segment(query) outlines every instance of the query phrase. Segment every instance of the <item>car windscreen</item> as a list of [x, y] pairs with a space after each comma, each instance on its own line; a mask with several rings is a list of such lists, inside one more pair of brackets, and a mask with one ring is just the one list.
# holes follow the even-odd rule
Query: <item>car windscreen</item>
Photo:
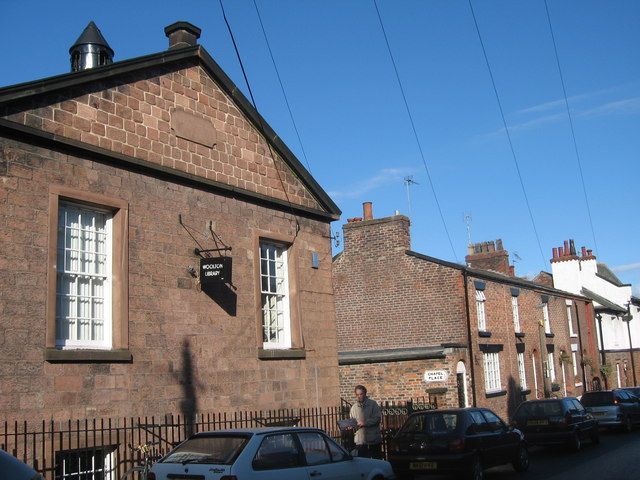
[[543, 401], [537, 402], [527, 402], [520, 405], [515, 415], [516, 418], [529, 418], [533, 417], [538, 418], [544, 418], [563, 415], [562, 404], [558, 401]]
[[164, 463], [194, 463], [217, 464], [232, 464], [247, 443], [249, 437], [245, 435], [230, 435], [201, 436], [188, 439], [177, 447], [160, 461]]
[[581, 403], [586, 407], [603, 406], [608, 406], [613, 405], [613, 396], [612, 392], [588, 392], [583, 395], [581, 399]]
[[460, 413], [434, 412], [432, 413], [422, 414], [409, 417], [399, 433], [403, 434], [416, 433], [430, 434], [435, 435], [455, 432], [461, 422]]

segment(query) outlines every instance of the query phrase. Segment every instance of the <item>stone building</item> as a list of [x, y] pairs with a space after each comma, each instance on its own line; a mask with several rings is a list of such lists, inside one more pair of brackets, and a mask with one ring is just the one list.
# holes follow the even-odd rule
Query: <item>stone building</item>
[[373, 398], [384, 401], [405, 400], [426, 395], [434, 397], [440, 406], [486, 406], [507, 417], [521, 400], [556, 395], [581, 395], [585, 384], [581, 343], [596, 337], [592, 327], [593, 307], [588, 298], [516, 277], [501, 241], [471, 245], [466, 266], [430, 257], [410, 250], [409, 218], [401, 214], [374, 220], [370, 204], [365, 204], [364, 218], [352, 218], [344, 226], [344, 251], [334, 258], [334, 280], [341, 395], [349, 400], [354, 385], [360, 383], [367, 385]]
[[200, 30], [183, 21], [165, 28], [170, 43], [167, 51], [112, 63], [113, 51], [92, 22], [71, 49], [73, 72], [0, 89], [0, 360], [0, 412], [2, 419], [59, 419], [219, 411], [336, 405], [339, 399], [335, 320], [331, 276], [330, 222], [340, 217], [338, 208], [197, 40]]

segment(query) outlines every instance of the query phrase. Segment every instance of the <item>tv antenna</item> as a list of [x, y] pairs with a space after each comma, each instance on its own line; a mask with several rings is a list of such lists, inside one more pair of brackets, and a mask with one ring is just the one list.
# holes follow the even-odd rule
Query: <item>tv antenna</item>
[[471, 236], [471, 229], [472, 217], [470, 213], [464, 213], [463, 216], [463, 221], [465, 222], [466, 226], [468, 242], [468, 245], [472, 245]]
[[404, 177], [404, 183], [406, 188], [407, 194], [408, 206], [409, 214], [409, 218], [412, 218], [411, 199], [410, 190], [410, 186], [416, 184], [414, 185], [419, 185], [419, 183], [413, 180], [413, 175], [409, 175], [409, 176]]

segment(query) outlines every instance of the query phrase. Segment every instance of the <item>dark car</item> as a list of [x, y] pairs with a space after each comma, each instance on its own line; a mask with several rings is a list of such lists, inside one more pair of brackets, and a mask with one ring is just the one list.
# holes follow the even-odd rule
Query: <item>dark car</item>
[[597, 391], [593, 391], [584, 393], [581, 398], [581, 402], [587, 411], [593, 415], [598, 421], [601, 427], [615, 427], [622, 428], [625, 432], [630, 432], [635, 424], [640, 423], [640, 399], [633, 395], [623, 389], [613, 389], [615, 390]]
[[640, 387], [636, 387], [626, 387], [622, 389], [633, 395], [636, 397], [640, 398]]
[[568, 398], [524, 401], [517, 409], [513, 418], [515, 427], [524, 433], [525, 439], [529, 445], [566, 445], [575, 451], [580, 450], [583, 441], [587, 439], [595, 444], [599, 443], [598, 421], [590, 414], [589, 414], [577, 398], [567, 397]]
[[454, 474], [458, 478], [462, 476], [474, 480], [481, 480], [484, 476], [483, 470], [492, 466], [512, 463], [516, 471], [525, 471], [529, 466], [529, 457], [523, 434], [518, 430], [508, 426], [492, 411], [482, 408], [435, 410], [415, 413], [409, 416], [390, 444], [388, 459], [399, 478], [411, 478], [415, 475], [436, 474]]

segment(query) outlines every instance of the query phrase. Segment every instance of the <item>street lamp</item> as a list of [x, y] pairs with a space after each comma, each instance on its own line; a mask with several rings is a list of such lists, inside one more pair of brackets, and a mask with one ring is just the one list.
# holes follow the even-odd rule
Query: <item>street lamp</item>
[[631, 302], [627, 302], [626, 307], [627, 305], [627, 313], [621, 316], [622, 321], [626, 322], [627, 326], [629, 341], [629, 351], [631, 359], [631, 364], [633, 376], [633, 385], [636, 386], [637, 384], [635, 364], [633, 352], [632, 339], [630, 328], [630, 322], [632, 318], [630, 307]]

